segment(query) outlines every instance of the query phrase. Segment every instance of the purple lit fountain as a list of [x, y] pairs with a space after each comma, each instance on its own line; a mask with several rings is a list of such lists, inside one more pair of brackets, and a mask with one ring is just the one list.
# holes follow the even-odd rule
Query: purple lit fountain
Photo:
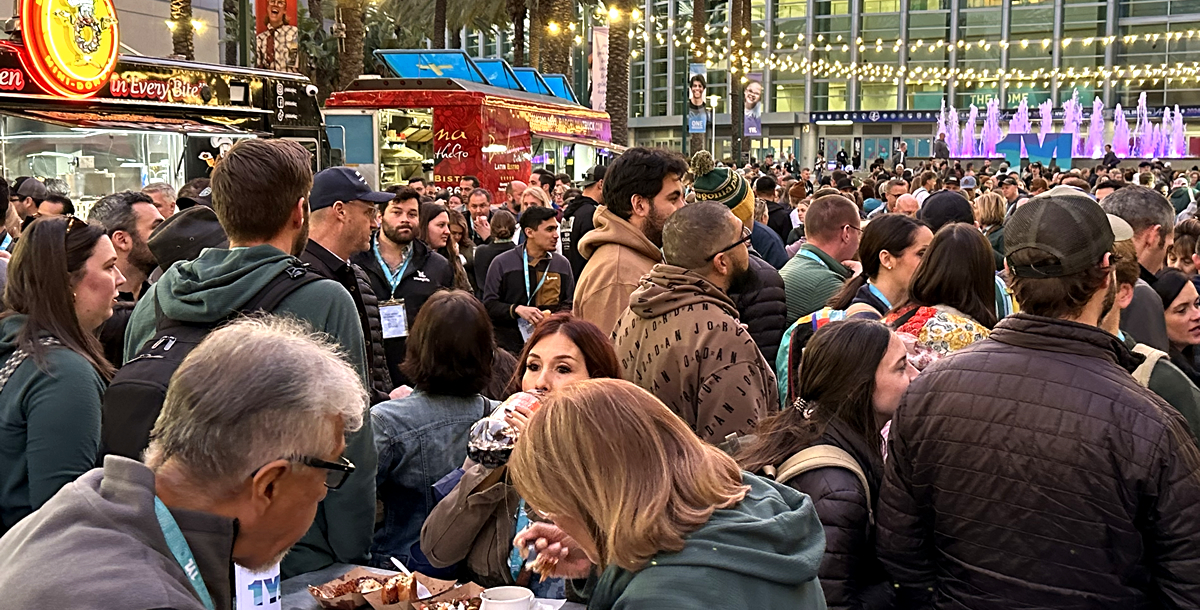
[[1089, 156], [1093, 158], [1099, 158], [1103, 157], [1104, 151], [1104, 146], [1105, 124], [1103, 115], [1104, 109], [1104, 103], [1099, 97], [1095, 97], [1092, 106], [1092, 112], [1089, 125], [1086, 149], [1084, 151], [1084, 156]]
[[1114, 153], [1121, 158], [1125, 158], [1129, 156], [1130, 152], [1130, 135], [1129, 126], [1120, 102], [1115, 106], [1114, 113], [1114, 126], [1112, 144]]
[[[1025, 134], [1032, 133], [1032, 127], [1029, 114], [1028, 101], [1026, 98], [1022, 98], [1009, 124], [1009, 134]], [[1023, 140], [1021, 146], [1021, 154], [1023, 158], [1027, 153]]]
[[1073, 140], [1073, 152], [1077, 157], [1080, 153], [1082, 148], [1079, 136], [1081, 126], [1083, 122], [1083, 109], [1081, 104], [1078, 99], [1078, 89], [1073, 92], [1072, 98], [1063, 103], [1063, 132], [1072, 134]]
[[947, 143], [951, 157], [956, 157], [961, 156], [961, 148], [960, 143], [961, 137], [959, 121], [959, 112], [951, 105], [948, 112], [948, 122]]
[[1156, 157], [1167, 157], [1172, 156], [1171, 143], [1171, 138], [1174, 131], [1174, 121], [1172, 112], [1170, 108], [1163, 108], [1162, 120], [1156, 131]]
[[973, 103], [969, 108], [968, 114], [962, 130], [961, 145], [961, 156], [971, 158], [979, 156], [978, 148], [975, 136], [978, 117], [978, 109]]
[[1141, 158], [1150, 158], [1154, 156], [1153, 145], [1153, 130], [1148, 116], [1147, 99], [1146, 91], [1140, 94], [1136, 112], [1137, 123], [1136, 121], [1134, 136], [1135, 137], [1134, 156]]
[[1038, 106], [1039, 118], [1040, 116], [1039, 142], [1044, 142], [1047, 135], [1053, 132], [1053, 103], [1049, 100], [1045, 100]]
[[996, 145], [1000, 141], [1002, 136], [999, 121], [999, 100], [996, 98], [990, 98], [987, 103], [986, 116], [982, 133], [982, 147], [980, 153], [982, 157], [996, 157]]
[[1169, 155], [1176, 158], [1181, 158], [1186, 156], [1188, 152], [1188, 147], [1185, 132], [1185, 125], [1183, 120], [1183, 116], [1178, 105], [1174, 105], [1174, 119], [1173, 130], [1171, 134], [1171, 151]]

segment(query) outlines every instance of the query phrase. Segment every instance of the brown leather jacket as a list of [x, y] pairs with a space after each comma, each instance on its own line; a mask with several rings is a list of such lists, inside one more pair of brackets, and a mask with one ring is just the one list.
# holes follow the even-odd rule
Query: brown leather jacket
[[520, 499], [515, 488], [507, 480], [507, 476], [483, 489], [476, 489], [494, 470], [477, 464], [466, 470], [457, 486], [437, 504], [424, 523], [421, 532], [421, 548], [432, 566], [444, 568], [465, 560], [466, 566], [476, 583], [486, 588], [514, 584], [508, 561], [515, 535], [516, 513]]

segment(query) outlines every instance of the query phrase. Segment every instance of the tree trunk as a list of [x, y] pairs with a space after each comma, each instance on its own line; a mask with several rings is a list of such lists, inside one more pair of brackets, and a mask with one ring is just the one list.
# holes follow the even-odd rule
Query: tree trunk
[[316, 21], [318, 29], [324, 31], [324, 15], [323, 0], [308, 0], [307, 4], [308, 8], [309, 16]]
[[223, 6], [224, 20], [225, 25], [224, 32], [224, 47], [225, 51], [224, 56], [226, 65], [239, 65], [238, 48], [238, 30], [240, 26], [239, 5], [238, 0], [223, 0]]
[[611, 125], [611, 142], [626, 147], [629, 143], [628, 130], [630, 80], [629, 79], [630, 53], [630, 42], [629, 33], [631, 25], [628, 2], [624, 0], [608, 2], [608, 6], [621, 12], [620, 19], [609, 21], [609, 53], [606, 98], [606, 110], [610, 117]]
[[364, 38], [365, 34], [364, 15], [364, 0], [339, 0], [342, 7], [341, 13], [343, 24], [345, 28], [345, 36], [342, 54], [339, 58], [338, 78], [335, 84], [338, 90], [343, 89], [361, 75], [364, 67]]
[[[545, 33], [542, 72], [546, 74], [562, 74], [572, 81], [571, 66], [571, 58], [572, 36], [568, 26], [575, 19], [574, 0], [543, 0], [543, 5], [545, 9], [542, 29]], [[558, 27], [551, 31], [551, 24]]]
[[513, 48], [513, 66], [525, 66], [525, 21], [527, 13], [527, 9], [525, 0], [507, 0], [509, 13], [513, 23], [513, 36], [512, 40]]
[[183, 59], [194, 60], [194, 50], [191, 0], [170, 0], [170, 17], [174, 25], [172, 32], [173, 54]]
[[[748, 63], [746, 59], [749, 26], [746, 8], [748, 0], [729, 0], [729, 12], [732, 47], [730, 57], [729, 88], [731, 96], [730, 112], [731, 120], [731, 150], [734, 164], [739, 167], [743, 164], [742, 157], [744, 142], [744, 117], [745, 109], [744, 90]], [[748, 34], [742, 33], [744, 28]]]
[[534, 0], [533, 4], [530, 8], [529, 13], [529, 57], [528, 66], [536, 69], [540, 69], [540, 65], [542, 41], [545, 35], [541, 17], [542, 11], [542, 4], [549, 0]]
[[[690, 63], [705, 63], [707, 55], [705, 46], [703, 42], [707, 33], [707, 10], [708, 0], [693, 0], [692, 33], [692, 52], [690, 56]], [[707, 133], [691, 133], [688, 150], [691, 155], [706, 148]], [[716, 131], [715, 119], [711, 128]], [[690, 83], [689, 88], [685, 91], [690, 93]]]
[[432, 48], [437, 49], [446, 49], [447, 4], [447, 0], [435, 0], [434, 9]]

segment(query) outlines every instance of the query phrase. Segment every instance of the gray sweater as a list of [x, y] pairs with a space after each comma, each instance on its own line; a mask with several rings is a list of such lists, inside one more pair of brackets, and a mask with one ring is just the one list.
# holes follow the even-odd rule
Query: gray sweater
[[[94, 469], [64, 487], [40, 509], [13, 527], [0, 541], [0, 598], [5, 608], [88, 608], [92, 610], [145, 610], [167, 608], [178, 610], [204, 610], [185, 574], [172, 555], [156, 519], [154, 505], [155, 490], [154, 475], [144, 464], [117, 456], [107, 456], [103, 469]], [[235, 528], [233, 520], [205, 513], [172, 509], [172, 513], [190, 547], [217, 610], [231, 610], [232, 601], [231, 565]]]

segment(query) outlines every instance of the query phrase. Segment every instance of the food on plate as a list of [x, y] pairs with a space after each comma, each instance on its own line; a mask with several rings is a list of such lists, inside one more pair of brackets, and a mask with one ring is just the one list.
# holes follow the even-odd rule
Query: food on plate
[[410, 602], [418, 599], [418, 595], [416, 586], [418, 581], [410, 575], [402, 574], [398, 574], [384, 581], [382, 598], [384, 604], [394, 604], [402, 601], [406, 601]]

